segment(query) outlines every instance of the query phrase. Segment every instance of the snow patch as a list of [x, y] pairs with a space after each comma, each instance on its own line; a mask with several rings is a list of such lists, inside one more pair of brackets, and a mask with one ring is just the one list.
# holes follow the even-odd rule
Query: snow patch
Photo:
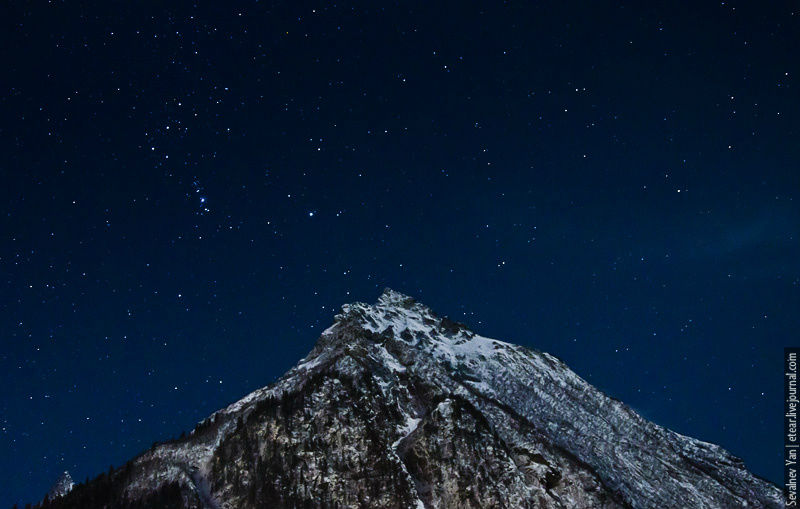
[[392, 355], [388, 351], [384, 345], [377, 345], [376, 351], [380, 359], [386, 367], [395, 372], [406, 372], [406, 367], [399, 363], [397, 359]]
[[417, 429], [422, 419], [420, 418], [415, 418], [407, 415], [405, 423], [397, 430], [401, 437], [395, 441], [392, 445], [392, 449], [396, 450], [402, 440], [406, 438]]

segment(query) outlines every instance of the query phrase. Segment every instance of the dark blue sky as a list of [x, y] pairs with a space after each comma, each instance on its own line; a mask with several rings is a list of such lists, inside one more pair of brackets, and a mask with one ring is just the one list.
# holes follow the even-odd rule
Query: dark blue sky
[[375, 300], [385, 285], [403, 291], [486, 335], [547, 351], [564, 359], [577, 373], [661, 425], [726, 447], [758, 474], [778, 482], [781, 470], [782, 347], [797, 342], [800, 304], [800, 171], [798, 59], [800, 12], [794, 2], [672, 2], [661, 6], [590, 2], [394, 2], [388, 3], [204, 2], [164, 6], [162, 2], [10, 2], [1, 7], [0, 164], [4, 210], [0, 225], [0, 506], [39, 499], [64, 468], [80, 481], [186, 430], [209, 413], [272, 381], [308, 352], [342, 302]]

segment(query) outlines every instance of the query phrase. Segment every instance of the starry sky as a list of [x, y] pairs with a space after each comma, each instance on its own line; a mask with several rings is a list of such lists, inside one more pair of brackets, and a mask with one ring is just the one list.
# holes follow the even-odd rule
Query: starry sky
[[795, 2], [466, 2], [176, 2], [49, 2], [5, 2], [0, 11], [3, 70], [0, 82], [0, 193], [5, 210], [0, 219], [0, 506], [39, 499], [65, 468], [79, 481], [122, 463], [159, 440], [176, 436], [215, 410], [274, 380], [308, 352], [343, 302], [375, 300], [384, 286], [403, 291], [485, 335], [551, 352], [596, 386], [663, 426], [721, 445], [743, 459], [753, 472], [776, 482], [782, 477], [782, 347], [797, 343], [800, 303], [800, 166], [799, 10]]

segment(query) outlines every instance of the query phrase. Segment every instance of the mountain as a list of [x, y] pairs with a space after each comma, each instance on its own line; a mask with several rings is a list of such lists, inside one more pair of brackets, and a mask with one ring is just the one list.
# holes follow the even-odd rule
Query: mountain
[[595, 389], [554, 356], [477, 335], [461, 324], [439, 316], [411, 298], [387, 288], [374, 305], [359, 303], [345, 305], [332, 326], [323, 332], [312, 352], [274, 384], [256, 391], [205, 419], [186, 437], [155, 446], [117, 470], [103, 475], [44, 505], [49, 508], [85, 507], [282, 508], [484, 508], [780, 508], [782, 495], [778, 487], [749, 473], [741, 461], [716, 445], [686, 437], [645, 420], [627, 406]]

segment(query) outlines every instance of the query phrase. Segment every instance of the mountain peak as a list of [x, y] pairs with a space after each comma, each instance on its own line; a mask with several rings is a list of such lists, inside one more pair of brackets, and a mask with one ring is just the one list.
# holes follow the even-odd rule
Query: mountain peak
[[413, 298], [400, 292], [394, 290], [386, 286], [378, 299], [378, 303], [384, 305], [398, 305], [402, 306], [408, 304], [412, 304], [415, 302]]
[[341, 313], [336, 315], [334, 325], [325, 331], [323, 335], [333, 332], [338, 324], [354, 325], [374, 333], [381, 334], [390, 330], [397, 334], [405, 330], [427, 331], [438, 328], [453, 329], [468, 329], [464, 325], [439, 316], [426, 306], [407, 295], [389, 288], [385, 288], [374, 304], [355, 302], [343, 305]]
[[434, 320], [434, 313], [424, 305], [418, 303], [411, 297], [386, 287], [374, 304], [370, 304], [362, 302], [354, 302], [343, 305], [341, 313], [336, 315], [334, 325], [322, 334], [330, 333], [338, 324], [354, 325], [375, 333], [382, 333], [392, 326], [396, 327], [411, 322], [430, 321]]

